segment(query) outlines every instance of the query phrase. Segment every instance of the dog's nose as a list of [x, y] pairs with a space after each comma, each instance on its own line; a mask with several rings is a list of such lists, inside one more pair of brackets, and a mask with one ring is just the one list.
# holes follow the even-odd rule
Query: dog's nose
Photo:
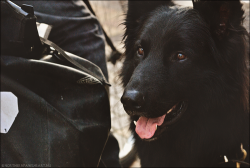
[[122, 102], [124, 107], [127, 112], [127, 110], [130, 111], [134, 111], [138, 110], [142, 108], [144, 104], [144, 98], [143, 94], [135, 90], [126, 90], [128, 91], [124, 90], [126, 91], [124, 92], [122, 97], [121, 98], [121, 102]]

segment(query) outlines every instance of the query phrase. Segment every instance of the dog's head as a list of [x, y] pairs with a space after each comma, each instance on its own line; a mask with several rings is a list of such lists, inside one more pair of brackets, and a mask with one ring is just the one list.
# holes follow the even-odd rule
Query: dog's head
[[194, 9], [190, 8], [179, 8], [173, 5], [172, 1], [140, 1], [134, 2], [129, 2], [127, 17], [125, 21], [126, 31], [124, 36], [125, 42], [126, 56], [121, 74], [125, 89], [121, 101], [127, 113], [131, 116], [133, 120], [137, 121], [136, 132], [143, 139], [153, 139], [166, 130], [166, 128], [175, 125], [181, 121], [186, 112], [192, 106], [192, 102], [198, 103], [204, 93], [204, 88], [209, 89], [208, 85], [213, 82], [220, 68], [225, 64], [238, 64], [233, 61], [235, 57], [230, 58], [232, 54], [225, 59], [221, 50], [227, 50], [225, 43], [229, 43], [230, 39], [239, 34], [243, 30], [241, 26], [243, 13], [240, 2], [236, 1], [232, 2], [208, 2], [198, 1], [194, 2]]

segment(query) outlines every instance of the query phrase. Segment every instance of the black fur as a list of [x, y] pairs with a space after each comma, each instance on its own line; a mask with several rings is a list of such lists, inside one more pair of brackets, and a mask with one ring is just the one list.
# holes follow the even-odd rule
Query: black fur
[[[219, 162], [223, 161], [223, 156], [226, 155], [228, 159], [239, 159], [241, 142], [244, 148], [249, 152], [249, 75], [247, 67], [249, 54], [248, 49], [248, 34], [242, 25], [243, 15], [242, 4], [238, 1], [194, 1], [194, 9], [174, 7], [171, 1], [130, 1], [128, 5], [128, 12], [125, 22], [126, 30], [124, 35], [125, 51], [125, 60], [120, 74], [125, 91], [132, 88], [137, 90], [145, 96], [145, 105], [131, 116], [131, 129], [134, 133], [135, 141], [142, 167], [151, 166], [220, 166]], [[181, 100], [188, 101], [188, 107], [186, 111], [178, 122], [170, 126], [161, 134], [157, 140], [148, 142], [141, 139], [135, 132], [133, 121], [141, 116], [150, 117], [157, 117], [162, 115], [177, 102]], [[188, 57], [184, 60], [180, 61], [176, 59], [176, 54], [182, 52]], [[139, 56], [136, 51], [141, 46], [144, 50], [144, 56]]]

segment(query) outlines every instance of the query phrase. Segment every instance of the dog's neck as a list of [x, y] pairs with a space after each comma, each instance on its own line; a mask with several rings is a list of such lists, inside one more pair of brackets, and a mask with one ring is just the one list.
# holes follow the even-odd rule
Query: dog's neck
[[[195, 166], [222, 167], [227, 166], [234, 167], [238, 167], [241, 163], [242, 167], [249, 166], [248, 160], [244, 161], [246, 157], [246, 152], [242, 153], [243, 150], [239, 146], [238, 150], [231, 153], [223, 154], [215, 153], [217, 152], [212, 153], [201, 146], [199, 150], [193, 149], [192, 151], [192, 141], [188, 148], [184, 143], [177, 145], [176, 144], [168, 145], [170, 144], [175, 142], [171, 142], [171, 137], [170, 139], [163, 147], [158, 149], [152, 148], [154, 145], [154, 143], [165, 143], [162, 141], [166, 138], [160, 137], [158, 140], [149, 142], [143, 140], [143, 143], [137, 143], [144, 147], [145, 151], [142, 151], [144, 156], [147, 152], [148, 156], [147, 160], [142, 160], [142, 167], [151, 166], [162, 166], [167, 167], [165, 166], [191, 167]], [[160, 153], [165, 153], [164, 157], [159, 156], [155, 159], [154, 154], [157, 155], [158, 151]], [[186, 139], [187, 143], [190, 142], [188, 139]], [[176, 143], [180, 143], [180, 141], [176, 141]], [[213, 157], [211, 161], [211, 153]]]

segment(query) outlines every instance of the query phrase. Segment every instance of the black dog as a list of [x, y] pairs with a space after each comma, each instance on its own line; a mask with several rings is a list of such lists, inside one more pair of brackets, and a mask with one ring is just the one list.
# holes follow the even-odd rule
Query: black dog
[[[249, 100], [248, 88], [249, 84], [248, 63], [248, 33], [242, 25], [244, 12], [242, 8], [242, 4], [238, 1], [193, 1], [194, 8], [178, 8], [170, 1], [134, 1], [128, 3], [128, 11], [125, 23], [126, 29], [124, 37], [126, 58], [122, 69], [121, 76], [125, 90], [121, 100], [126, 111], [131, 117], [131, 129], [134, 133], [135, 141], [142, 167], [151, 166], [236, 166], [235, 160], [240, 160], [244, 154], [241, 145], [249, 152]], [[244, 161], [248, 163], [248, 156]], [[228, 158], [229, 162], [225, 163]]]

